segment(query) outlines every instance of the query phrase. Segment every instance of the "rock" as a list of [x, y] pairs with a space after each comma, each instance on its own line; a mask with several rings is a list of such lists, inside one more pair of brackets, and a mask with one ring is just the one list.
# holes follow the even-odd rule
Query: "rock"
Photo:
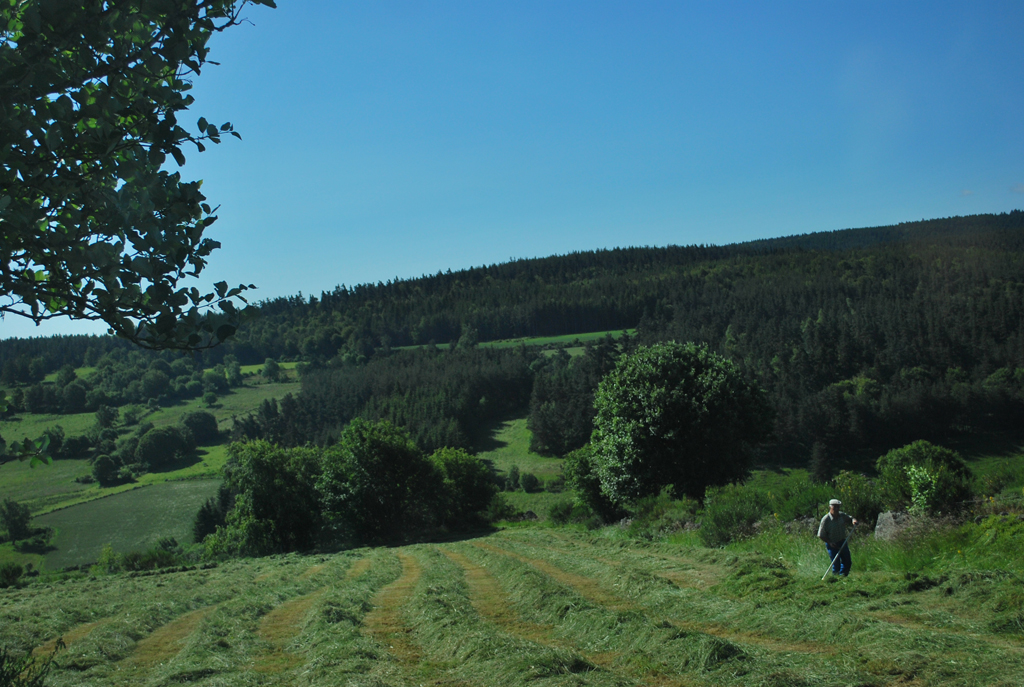
[[911, 524], [912, 519], [909, 514], [902, 512], [893, 512], [889, 511], [879, 515], [875, 529], [874, 536], [877, 540], [889, 541], [893, 539], [904, 529]]
[[523, 513], [523, 520], [535, 521], [539, 519], [536, 513], [530, 510], [528, 510]]
[[806, 517], [797, 517], [792, 521], [785, 523], [784, 528], [787, 533], [795, 533], [802, 534], [809, 533], [813, 536], [816, 536], [820, 521], [808, 516]]

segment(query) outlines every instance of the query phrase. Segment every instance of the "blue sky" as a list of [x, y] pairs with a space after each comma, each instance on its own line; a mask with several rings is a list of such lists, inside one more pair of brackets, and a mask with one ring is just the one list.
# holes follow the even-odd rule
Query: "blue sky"
[[[1024, 4], [1017, 2], [566, 2], [434, 2], [279, 0], [278, 10], [250, 6], [247, 23], [212, 38], [211, 64], [194, 83], [195, 104], [183, 120], [231, 121], [243, 137], [188, 156], [184, 177], [204, 180], [204, 191], [221, 216], [207, 234], [224, 244], [212, 257], [201, 285], [217, 280], [257, 284], [256, 298], [319, 293], [340, 284], [374, 282], [578, 250], [641, 245], [716, 243], [1024, 208]], [[3, 337], [104, 330], [65, 322], [38, 328], [10, 316], [0, 324]]]

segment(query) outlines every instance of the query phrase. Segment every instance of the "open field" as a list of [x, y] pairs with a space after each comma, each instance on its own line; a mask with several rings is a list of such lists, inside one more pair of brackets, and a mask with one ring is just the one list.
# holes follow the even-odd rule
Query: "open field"
[[206, 500], [216, 494], [220, 481], [213, 479], [168, 482], [135, 489], [78, 505], [34, 518], [33, 525], [53, 527], [57, 534], [51, 542], [52, 550], [45, 555], [45, 562], [47, 570], [57, 570], [69, 566], [95, 562], [104, 546], [110, 544], [116, 552], [143, 551], [155, 545], [161, 537], [173, 537], [182, 544], [192, 543], [191, 529], [195, 514]]
[[[609, 334], [617, 340], [626, 332], [631, 336], [635, 334], [635, 328], [625, 330], [615, 330], [545, 337], [526, 337], [514, 339], [507, 339], [484, 342], [480, 342], [478, 346], [484, 348], [513, 348], [521, 345], [529, 347], [546, 346], [564, 347], [568, 344], [577, 343], [581, 344], [602, 339]], [[397, 350], [424, 348], [425, 344], [408, 346], [396, 347]], [[439, 349], [445, 350], [450, 347], [450, 343], [439, 343], [435, 345]], [[582, 346], [575, 348], [565, 348], [569, 351], [583, 351]], [[258, 369], [263, 366], [250, 366]], [[243, 367], [243, 372], [249, 367]]]
[[[517, 465], [521, 473], [534, 473], [543, 484], [562, 474], [562, 459], [540, 456], [529, 450], [531, 434], [526, 425], [526, 418], [518, 418], [505, 421], [496, 427], [486, 443], [487, 450], [476, 454], [480, 458], [489, 462], [501, 477], [507, 474], [512, 465]], [[510, 504], [523, 511], [532, 511], [542, 519], [546, 518], [550, 505], [567, 497], [562, 494], [554, 494], [544, 491], [528, 493], [520, 491], [502, 493]]]
[[202, 684], [207, 685], [663, 685], [893, 685], [1010, 686], [1024, 683], [1024, 617], [1021, 610], [1021, 570], [982, 570], [965, 562], [941, 575], [918, 575], [890, 569], [856, 573], [849, 579], [820, 582], [823, 555], [810, 537], [796, 538], [780, 561], [766, 538], [749, 550], [714, 550], [622, 540], [612, 529], [595, 534], [533, 527], [460, 541], [309, 556], [294, 555], [224, 562], [217, 567], [138, 576], [118, 574], [0, 591], [0, 642], [24, 650], [43, 650], [60, 635], [69, 645], [58, 657], [50, 685]]
[[[91, 473], [91, 467], [86, 460], [55, 460], [51, 465], [31, 468], [28, 462], [13, 461], [0, 466], [0, 495], [28, 504], [35, 515], [142, 486], [193, 478], [217, 476], [226, 458], [224, 445], [199, 448], [198, 459], [194, 464], [170, 471], [149, 473], [140, 477], [137, 482], [103, 489], [96, 484], [80, 484], [74, 479]], [[255, 410], [264, 400], [281, 397], [298, 391], [300, 384], [293, 382], [246, 385], [220, 398], [214, 408], [208, 408], [198, 398], [148, 412], [140, 420], [158, 426], [178, 424], [186, 413], [196, 410], [206, 410], [214, 414], [222, 431], [230, 431], [232, 418]], [[84, 434], [95, 422], [94, 412], [72, 415], [45, 415], [21, 414], [17, 420], [0, 422], [0, 435], [5, 437], [40, 436], [45, 429], [59, 425], [64, 428], [66, 437]]]

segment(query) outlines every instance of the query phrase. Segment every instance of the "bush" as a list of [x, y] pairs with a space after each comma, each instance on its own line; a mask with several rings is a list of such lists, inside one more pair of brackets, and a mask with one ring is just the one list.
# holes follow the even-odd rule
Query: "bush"
[[551, 493], [562, 493], [564, 490], [566, 481], [563, 475], [558, 475], [547, 482], [544, 486], [545, 490]]
[[194, 440], [188, 428], [172, 427], [160, 427], [151, 430], [141, 437], [135, 450], [135, 456], [138, 461], [148, 464], [153, 469], [161, 468], [188, 455], [195, 447]]
[[7, 498], [0, 507], [0, 519], [8, 533], [8, 538], [12, 541], [17, 541], [29, 537], [31, 533], [30, 527], [31, 517], [31, 512], [28, 506]]
[[532, 473], [527, 472], [522, 474], [520, 478], [520, 485], [525, 493], [534, 493], [540, 490], [540, 480]]
[[921, 440], [889, 452], [877, 460], [877, 468], [881, 478], [884, 503], [891, 509], [898, 510], [912, 507], [929, 514], [954, 512], [961, 509], [972, 496], [971, 483], [973, 475], [957, 452]]
[[204, 446], [216, 444], [220, 437], [220, 434], [217, 421], [214, 415], [207, 411], [198, 410], [186, 414], [182, 419], [181, 424], [186, 427], [191, 431], [197, 445]]
[[696, 501], [686, 498], [676, 500], [672, 498], [671, 487], [665, 487], [660, 494], [639, 499], [634, 506], [628, 532], [632, 536], [648, 540], [654, 540], [684, 529], [685, 524], [694, 522], [698, 505]]
[[490, 470], [484, 462], [461, 449], [442, 448], [436, 451], [429, 458], [441, 475], [444, 487], [439, 499], [439, 508], [444, 524], [450, 527], [473, 523], [477, 518], [479, 513], [486, 509], [495, 492]]
[[24, 571], [23, 567], [19, 564], [12, 562], [0, 564], [0, 588], [12, 587], [17, 585]]
[[99, 456], [93, 461], [92, 474], [101, 487], [108, 487], [117, 484], [117, 480], [119, 465], [108, 455], [104, 454]]
[[522, 512], [512, 504], [510, 504], [501, 494], [496, 493], [492, 498], [484, 514], [487, 522], [496, 522], [504, 520], [516, 520], [522, 517]]
[[509, 468], [505, 483], [505, 487], [507, 491], [515, 491], [519, 489], [520, 483], [520, 472], [517, 465], [513, 465]]
[[613, 522], [623, 515], [623, 511], [610, 500], [602, 491], [600, 481], [593, 466], [593, 448], [588, 444], [566, 455], [563, 464], [563, 472], [565, 476], [567, 486], [574, 491], [576, 502], [585, 506], [604, 522]]
[[875, 525], [878, 515], [885, 510], [885, 505], [880, 488], [876, 482], [863, 475], [847, 471], [841, 471], [834, 479], [835, 497], [842, 502], [841, 510], [856, 518], [872, 529]]
[[703, 543], [710, 547], [720, 547], [736, 539], [754, 534], [754, 524], [770, 512], [770, 502], [766, 493], [760, 490], [738, 485], [726, 485], [728, 486], [709, 489], [705, 497], [704, 509], [701, 515], [699, 535]]

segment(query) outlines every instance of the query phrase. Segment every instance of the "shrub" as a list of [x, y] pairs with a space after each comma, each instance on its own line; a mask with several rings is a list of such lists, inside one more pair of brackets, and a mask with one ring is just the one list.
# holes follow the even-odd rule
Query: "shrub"
[[564, 490], [566, 481], [563, 475], [558, 475], [547, 482], [544, 486], [545, 490], [551, 493], [562, 493]]
[[31, 512], [28, 506], [19, 503], [7, 497], [0, 508], [0, 519], [8, 533], [8, 536], [11, 541], [16, 541], [27, 538], [31, 533], [30, 527], [31, 517]]
[[841, 510], [862, 521], [869, 527], [873, 528], [879, 514], [886, 509], [880, 490], [876, 482], [862, 475], [848, 471], [842, 471], [834, 478], [835, 495], [842, 503]]
[[139, 439], [135, 454], [136, 459], [147, 464], [152, 468], [158, 469], [184, 457], [193, 450], [195, 445], [191, 433], [187, 428], [173, 427], [160, 427], [149, 431]]
[[113, 408], [106, 405], [99, 405], [95, 413], [96, 423], [99, 427], [104, 428], [112, 427], [117, 421], [119, 416], [119, 412], [117, 408]]
[[666, 487], [658, 495], [646, 497], [637, 501], [634, 505], [632, 516], [628, 529], [629, 535], [648, 540], [654, 540], [682, 529], [686, 524], [694, 521], [698, 505], [696, 501], [686, 498], [676, 500], [672, 498], [671, 487]]
[[197, 410], [186, 414], [182, 419], [181, 424], [186, 427], [191, 431], [197, 445], [205, 446], [214, 444], [219, 440], [220, 434], [217, 421], [214, 415], [207, 411]]
[[540, 490], [540, 480], [532, 473], [526, 472], [521, 475], [520, 480], [520, 485], [525, 493], [533, 493]]
[[710, 547], [720, 547], [736, 539], [752, 535], [754, 531], [754, 524], [770, 511], [770, 503], [766, 493], [760, 490], [738, 485], [728, 485], [709, 489], [705, 497], [704, 509], [701, 515], [699, 535], [703, 543]]
[[601, 489], [601, 485], [593, 464], [593, 447], [588, 444], [566, 455], [563, 464], [563, 472], [565, 476], [567, 486], [574, 491], [576, 502], [585, 506], [604, 522], [612, 522], [623, 515], [623, 511], [610, 500]]
[[439, 508], [444, 524], [450, 527], [472, 523], [480, 512], [486, 509], [495, 492], [490, 470], [484, 462], [461, 449], [442, 448], [436, 451], [429, 458], [442, 476], [444, 489], [439, 499]]
[[548, 518], [552, 523], [559, 525], [564, 525], [570, 522], [574, 504], [566, 498], [555, 502], [549, 507]]
[[882, 481], [883, 497], [886, 505], [894, 510], [916, 505], [926, 513], [950, 512], [960, 509], [972, 496], [971, 488], [972, 474], [957, 452], [921, 440], [889, 452], [877, 460], [877, 467]]
[[12, 562], [0, 564], [0, 588], [12, 587], [17, 585], [24, 571], [23, 567], [19, 564]]
[[505, 483], [505, 487], [507, 491], [515, 491], [519, 489], [520, 483], [520, 472], [517, 465], [513, 465], [509, 468]]
[[108, 455], [104, 454], [99, 456], [93, 461], [92, 474], [101, 487], [108, 487], [117, 484], [117, 480], [119, 465]]
[[492, 522], [496, 522], [504, 520], [515, 520], [522, 517], [522, 512], [512, 504], [507, 501], [501, 494], [496, 493], [492, 498], [484, 514], [487, 521]]

